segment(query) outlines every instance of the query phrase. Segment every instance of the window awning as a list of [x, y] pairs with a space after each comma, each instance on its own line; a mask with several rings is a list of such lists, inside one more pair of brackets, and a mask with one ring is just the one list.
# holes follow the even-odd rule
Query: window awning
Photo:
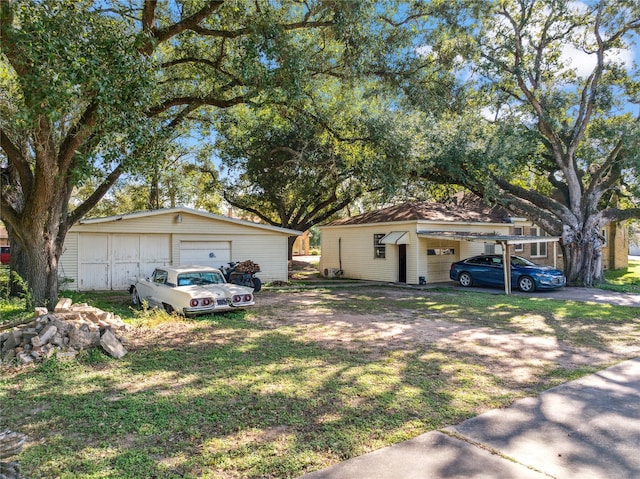
[[382, 244], [410, 244], [410, 236], [408, 231], [395, 231], [397, 232], [392, 232], [381, 238], [379, 242]]

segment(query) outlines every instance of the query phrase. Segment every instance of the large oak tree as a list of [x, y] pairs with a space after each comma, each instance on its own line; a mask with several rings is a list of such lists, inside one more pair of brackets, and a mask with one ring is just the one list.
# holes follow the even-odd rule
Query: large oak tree
[[[371, 70], [394, 47], [395, 37], [380, 35], [386, 25], [375, 2], [268, 0], [245, 1], [181, 0], [92, 1], [88, 0], [0, 0], [0, 90], [1, 172], [0, 217], [8, 228], [13, 250], [11, 267], [27, 281], [35, 304], [52, 304], [57, 298], [59, 261], [67, 231], [81, 218], [89, 212], [124, 172], [139, 170], [162, 154], [161, 148], [183, 125], [207, 121], [213, 109], [222, 109], [243, 103], [261, 104], [286, 101], [294, 96], [307, 77], [347, 78]], [[87, 185], [86, 178], [94, 180], [96, 188], [72, 208], [68, 205], [74, 188]]]
[[466, 113], [438, 119], [428, 118], [420, 125], [422, 148], [416, 148], [421, 164], [419, 170], [423, 177], [434, 181], [461, 185], [490, 200], [502, 203], [518, 214], [532, 219], [552, 235], [560, 236], [567, 277], [571, 284], [590, 286], [601, 278], [600, 248], [602, 244], [601, 231], [606, 224], [640, 217], [637, 182], [640, 165], [640, 135], [638, 109], [640, 79], [638, 67], [623, 61], [640, 30], [640, 5], [635, 1], [598, 1], [585, 4], [571, 1], [503, 0], [485, 3], [485, 16], [475, 15], [478, 22], [450, 23], [447, 33], [427, 54], [444, 57], [451, 51], [466, 53], [466, 57], [459, 57], [459, 78], [469, 85]]
[[[311, 81], [306, 87], [305, 102], [258, 109], [241, 106], [220, 114], [216, 144], [225, 170], [224, 197], [231, 204], [272, 225], [303, 231], [334, 218], [365, 194], [375, 191], [382, 195], [394, 191], [406, 171], [410, 139], [401, 129], [400, 112], [393, 112], [378, 89], [373, 94], [374, 81], [365, 88], [363, 81], [358, 87], [347, 87], [326, 81], [321, 85]], [[291, 237], [289, 244], [289, 258], [296, 237]]]

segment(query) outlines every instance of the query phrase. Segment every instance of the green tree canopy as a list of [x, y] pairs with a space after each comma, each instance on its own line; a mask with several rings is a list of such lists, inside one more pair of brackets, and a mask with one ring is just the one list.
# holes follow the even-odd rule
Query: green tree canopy
[[[637, 67], [623, 61], [621, 55], [636, 41], [640, 25], [640, 6], [634, 1], [601, 1], [584, 4], [560, 0], [524, 2], [505, 0], [485, 3], [484, 16], [474, 16], [480, 22], [450, 25], [442, 45], [465, 41], [475, 47], [466, 58], [459, 57], [459, 78], [467, 83], [467, 112], [436, 119], [428, 113], [416, 122], [423, 133], [417, 152], [421, 177], [434, 181], [461, 185], [490, 200], [499, 202], [538, 223], [550, 234], [561, 236], [567, 277], [572, 284], [590, 285], [602, 276], [598, 234], [606, 223], [640, 217], [640, 208], [636, 207], [638, 170], [640, 158], [639, 127], [637, 106], [640, 81]], [[439, 50], [435, 47], [429, 54], [437, 57]]]
[[[27, 280], [36, 304], [56, 303], [58, 262], [68, 229], [91, 210], [124, 173], [144, 170], [147, 164], [158, 164], [165, 144], [180, 135], [182, 128], [200, 125], [206, 129], [213, 111], [247, 103], [258, 105], [283, 104], [302, 95], [308, 80], [324, 77], [346, 80], [374, 72], [395, 71], [398, 50], [405, 47], [411, 31], [385, 19], [383, 5], [372, 1], [282, 0], [278, 1], [158, 0], [0, 0], [0, 118], [1, 172], [0, 215], [7, 227], [13, 247], [11, 267]], [[70, 209], [68, 204], [74, 189], [87, 185], [90, 177], [96, 188]], [[384, 4], [392, 17], [396, 1]]]
[[217, 145], [227, 175], [224, 188], [225, 199], [232, 205], [242, 209], [273, 225], [304, 231], [315, 225], [335, 217], [346, 207], [364, 194], [371, 191], [392, 192], [406, 172], [402, 173], [407, 164], [405, 160], [409, 153], [409, 139], [398, 127], [398, 120], [387, 103], [381, 102], [382, 95], [366, 95], [366, 88], [343, 88], [335, 82], [309, 84], [308, 102], [263, 108], [239, 107], [220, 115]]

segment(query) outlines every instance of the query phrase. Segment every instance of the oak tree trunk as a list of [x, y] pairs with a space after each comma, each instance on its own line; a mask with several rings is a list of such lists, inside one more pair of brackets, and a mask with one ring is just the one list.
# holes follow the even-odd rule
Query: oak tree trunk
[[567, 241], [566, 234], [563, 238], [562, 248], [564, 260], [564, 271], [567, 278], [567, 284], [574, 286], [578, 286], [591, 287], [599, 283], [604, 281], [601, 246], [603, 246], [602, 239], [598, 233], [592, 229], [588, 232], [572, 236], [570, 241]]
[[[19, 275], [22, 280], [12, 281], [12, 293], [20, 293], [26, 296], [29, 307], [37, 306], [54, 307], [58, 297], [58, 263], [63, 250], [64, 237], [62, 228], [45, 228], [45, 231], [28, 228], [34, 224], [26, 224], [23, 229], [19, 227], [20, 231], [19, 237], [27, 239], [22, 244], [16, 238], [12, 242], [12, 256], [11, 267], [13, 271]], [[28, 291], [24, 290], [28, 284]], [[15, 248], [15, 259], [13, 252]], [[63, 232], [66, 234], [66, 227]]]
[[290, 262], [293, 258], [293, 249], [297, 236], [289, 236], [288, 239], [288, 259]]

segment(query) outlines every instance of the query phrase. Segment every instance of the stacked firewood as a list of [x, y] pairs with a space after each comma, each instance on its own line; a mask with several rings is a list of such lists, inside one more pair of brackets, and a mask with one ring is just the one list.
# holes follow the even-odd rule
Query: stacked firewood
[[250, 260], [245, 260], [247, 261], [240, 262], [236, 265], [235, 270], [236, 272], [247, 273], [253, 273], [260, 272], [261, 270], [259, 265]]
[[94, 347], [100, 347], [113, 357], [118, 359], [125, 355], [126, 351], [120, 338], [114, 332], [130, 328], [118, 316], [83, 303], [73, 304], [69, 298], [61, 298], [52, 314], [45, 308], [36, 308], [35, 317], [17, 322], [0, 324], [0, 330], [11, 330], [0, 333], [0, 363], [8, 363], [27, 364], [41, 361], [54, 355], [59, 359], [73, 359], [82, 350]]

